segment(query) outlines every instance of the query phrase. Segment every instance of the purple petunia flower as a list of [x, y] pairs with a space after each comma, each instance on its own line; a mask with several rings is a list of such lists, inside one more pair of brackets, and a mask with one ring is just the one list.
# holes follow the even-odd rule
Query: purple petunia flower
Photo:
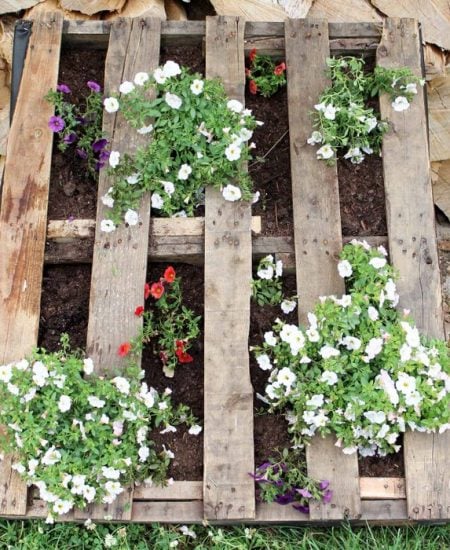
[[321, 480], [319, 484], [319, 488], [321, 491], [327, 489], [330, 483], [328, 480]]
[[97, 82], [93, 81], [89, 81], [88, 80], [87, 85], [92, 91], [97, 93], [101, 91], [101, 87], [100, 86]]
[[325, 503], [329, 503], [332, 499], [333, 493], [333, 491], [329, 489], [325, 491], [322, 497], [322, 501]]
[[63, 138], [63, 142], [67, 144], [71, 144], [75, 142], [78, 138], [78, 136], [74, 133], [72, 133], [67, 135]]
[[98, 140], [97, 140], [92, 144], [92, 148], [95, 153], [99, 153], [105, 148], [108, 143], [108, 140], [103, 138]]
[[296, 489], [297, 493], [306, 498], [311, 498], [312, 496], [312, 494], [306, 489], [304, 488], [300, 488], [302, 489]]
[[276, 496], [275, 501], [276, 502], [281, 505], [285, 505], [294, 502], [295, 498], [295, 492], [294, 490], [290, 490], [283, 494], [279, 495]]
[[63, 119], [59, 116], [51, 116], [48, 123], [48, 127], [54, 132], [59, 132], [64, 129], [65, 125], [65, 123]]
[[56, 88], [57, 90], [57, 91], [68, 94], [72, 92], [71, 91], [70, 87], [65, 84], [58, 84]]
[[88, 123], [86, 119], [87, 118], [85, 118], [81, 116], [77, 116], [76, 119], [77, 122], [82, 125], [86, 125]]
[[305, 505], [295, 505], [294, 503], [293, 508], [294, 508], [300, 512], [306, 514], [310, 513], [309, 512], [309, 506]]
[[77, 155], [82, 159], [87, 159], [88, 156], [85, 150], [80, 148], [77, 148], [76, 151]]
[[106, 161], [108, 160], [110, 155], [110, 151], [103, 150], [100, 154], [99, 157], [99, 161]]

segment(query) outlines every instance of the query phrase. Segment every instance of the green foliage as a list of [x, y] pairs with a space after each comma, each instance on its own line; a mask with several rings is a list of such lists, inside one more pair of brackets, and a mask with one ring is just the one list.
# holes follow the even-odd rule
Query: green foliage
[[276, 65], [270, 56], [266, 55], [257, 54], [256, 49], [252, 49], [249, 56], [250, 65], [246, 70], [246, 74], [249, 84], [249, 90], [253, 95], [258, 93], [265, 97], [269, 97], [273, 95], [282, 87], [286, 85], [286, 77], [285, 73], [286, 67], [284, 61]]
[[309, 325], [306, 329], [277, 320], [272, 331], [265, 334], [265, 342], [256, 350], [257, 362], [262, 369], [271, 371], [265, 394], [273, 411], [284, 411], [295, 443], [301, 445], [315, 434], [335, 434], [345, 453], [359, 452], [364, 455], [384, 454], [398, 450], [398, 436], [408, 428], [427, 432], [444, 431], [450, 427], [450, 358], [445, 342], [421, 336], [406, 310], [402, 314], [395, 309], [399, 299], [395, 283], [396, 274], [386, 261], [384, 248], [373, 249], [364, 242], [354, 241], [343, 249], [337, 271], [347, 282], [347, 293], [340, 298], [334, 296], [322, 297], [312, 313], [308, 314]]
[[402, 111], [408, 109], [411, 101], [417, 92], [417, 84], [425, 82], [413, 75], [409, 68], [387, 69], [377, 66], [371, 74], [364, 71], [364, 59], [349, 57], [327, 59], [328, 75], [332, 84], [323, 91], [312, 115], [314, 131], [308, 141], [310, 145], [321, 145], [317, 152], [317, 158], [331, 164], [335, 163], [337, 155], [345, 151], [344, 158], [349, 158], [353, 164], [360, 164], [364, 159], [366, 154], [379, 153], [383, 136], [389, 129], [388, 123], [379, 119], [379, 115], [373, 108], [368, 106], [369, 99], [379, 94], [388, 94], [392, 100], [392, 106], [395, 111]]
[[283, 298], [281, 277], [283, 268], [281, 260], [275, 261], [273, 255], [268, 255], [260, 260], [257, 270], [257, 278], [252, 280], [252, 296], [258, 305], [276, 305], [280, 304]]

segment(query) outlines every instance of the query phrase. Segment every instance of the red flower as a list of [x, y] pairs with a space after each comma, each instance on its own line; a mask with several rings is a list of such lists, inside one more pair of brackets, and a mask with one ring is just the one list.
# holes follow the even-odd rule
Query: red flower
[[250, 77], [251, 76], [251, 72], [250, 69], [246, 68], [245, 69], [245, 73], [246, 77]]
[[150, 295], [150, 287], [149, 283], [145, 283], [144, 290], [144, 299], [147, 299]]
[[249, 89], [250, 93], [254, 95], [257, 93], [258, 89], [257, 85], [254, 80], [250, 80], [249, 83]]
[[137, 306], [134, 313], [135, 313], [136, 316], [141, 317], [144, 312], [144, 307], [142, 306]]
[[177, 354], [178, 359], [180, 363], [190, 363], [193, 361], [193, 357], [188, 353], [187, 352], [183, 352], [179, 354]]
[[124, 357], [128, 355], [131, 350], [131, 344], [128, 342], [121, 344], [118, 349], [118, 354], [120, 357]]
[[178, 350], [184, 351], [185, 342], [182, 340], [176, 340], [176, 349], [178, 353]]
[[168, 354], [164, 351], [160, 351], [159, 354], [159, 356], [161, 360], [164, 365], [167, 363], [168, 359]]
[[170, 283], [174, 282], [176, 275], [176, 273], [173, 267], [172, 266], [168, 266], [170, 267], [167, 267], [164, 273], [164, 280], [169, 283]]
[[150, 293], [152, 297], [159, 300], [164, 293], [164, 287], [162, 283], [161, 282], [152, 283], [152, 284], [150, 288]]
[[286, 66], [284, 62], [281, 63], [275, 67], [274, 72], [275, 75], [278, 76], [282, 75], [285, 70], [286, 70]]
[[256, 48], [254, 48], [250, 51], [249, 55], [249, 59], [252, 64], [256, 56]]

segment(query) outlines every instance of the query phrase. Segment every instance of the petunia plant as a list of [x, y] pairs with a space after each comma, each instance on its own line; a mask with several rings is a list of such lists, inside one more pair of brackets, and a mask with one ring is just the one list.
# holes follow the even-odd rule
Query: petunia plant
[[309, 513], [311, 501], [321, 501], [328, 504], [332, 499], [332, 491], [329, 487], [330, 483], [326, 480], [317, 481], [307, 476], [304, 465], [304, 461], [300, 455], [299, 451], [284, 449], [277, 457], [269, 459], [257, 467], [255, 473], [250, 475], [255, 481], [258, 487], [257, 494], [258, 499], [264, 502], [275, 502], [281, 505], [292, 504], [293, 508], [304, 514]]
[[136, 306], [135, 315], [144, 317], [144, 327], [142, 333], [133, 342], [122, 344], [118, 351], [119, 355], [125, 356], [134, 351], [138, 351], [146, 342], [154, 342], [153, 347], [162, 362], [164, 372], [166, 376], [172, 378], [178, 365], [193, 362], [193, 357], [188, 352], [194, 340], [198, 337], [200, 330], [199, 326], [200, 317], [182, 303], [181, 278], [176, 276], [176, 271], [172, 266], [168, 266], [157, 282], [146, 283], [144, 293], [145, 300], [151, 297], [154, 301], [146, 311], [143, 305]]
[[58, 149], [63, 152], [70, 148], [74, 148], [77, 156], [82, 159], [86, 160], [89, 171], [93, 175], [108, 162], [109, 153], [106, 149], [108, 142], [104, 137], [102, 131], [102, 97], [100, 85], [94, 81], [88, 81], [86, 86], [90, 90], [83, 103], [78, 104], [70, 100], [71, 88], [67, 85], [62, 83], [57, 85], [56, 90], [50, 90], [46, 96], [47, 101], [55, 106], [55, 115], [50, 117], [48, 127], [58, 136]]
[[250, 150], [256, 146], [249, 142], [257, 123], [250, 111], [237, 100], [227, 98], [222, 84], [219, 80], [205, 79], [172, 61], [167, 61], [163, 66], [158, 68], [151, 74], [140, 72], [136, 74], [133, 81], [122, 82], [117, 93], [104, 99], [104, 107], [109, 114], [120, 111], [131, 127], [131, 131], [148, 137], [148, 143], [140, 147], [132, 154], [121, 154], [117, 151], [111, 151], [109, 162], [113, 184], [107, 195], [105, 204], [111, 208], [107, 217], [112, 223], [105, 226], [105, 230], [112, 231], [125, 217], [138, 219], [129, 213], [137, 211], [142, 195], [149, 190], [152, 194], [151, 207], [160, 216], [193, 216], [198, 205], [203, 203], [205, 186], [210, 185], [220, 190], [227, 201], [249, 200], [253, 198], [251, 181], [242, 163], [250, 158]]
[[389, 69], [377, 66], [372, 72], [365, 72], [363, 58], [347, 57], [327, 59], [328, 73], [331, 83], [321, 94], [312, 116], [314, 130], [306, 142], [313, 146], [320, 145], [316, 152], [318, 160], [324, 160], [329, 164], [334, 164], [339, 154], [354, 164], [360, 164], [367, 155], [380, 152], [383, 135], [389, 130], [389, 124], [385, 121], [380, 120], [379, 114], [369, 104], [369, 100], [379, 94], [388, 94], [392, 102], [392, 106], [395, 111], [403, 111], [408, 109], [413, 98], [417, 93], [417, 85], [424, 85], [424, 80], [415, 76], [409, 68]]
[[283, 273], [283, 264], [281, 260], [275, 260], [273, 255], [268, 255], [260, 259], [256, 273], [256, 278], [252, 279], [252, 297], [259, 306], [268, 305], [276, 305], [280, 304], [283, 313], [288, 314], [292, 312], [296, 307], [296, 296], [289, 298], [284, 298], [281, 278]]
[[256, 95], [258, 93], [265, 97], [269, 97], [273, 95], [282, 87], [286, 85], [286, 65], [284, 61], [276, 64], [270, 56], [266, 55], [258, 54], [255, 48], [250, 51], [249, 58], [249, 65], [246, 69], [246, 75], [248, 82], [249, 93]]
[[396, 308], [399, 298], [395, 285], [396, 273], [386, 260], [384, 247], [372, 248], [365, 242], [355, 241], [343, 248], [338, 268], [339, 273], [346, 281], [346, 293], [340, 297], [334, 296], [322, 296], [314, 311], [308, 314], [308, 327], [300, 327], [277, 319], [271, 331], [265, 334], [263, 345], [254, 349], [259, 367], [269, 372], [269, 382], [266, 387], [265, 396], [273, 411], [284, 411], [295, 446], [303, 445], [314, 435], [335, 434], [339, 446], [348, 454], [358, 451], [362, 456], [383, 455], [399, 450], [399, 436], [407, 429], [428, 432], [442, 432], [450, 428], [450, 360], [446, 342], [421, 336], [408, 311], [399, 312]]
[[15, 454], [13, 468], [31, 485], [35, 485], [49, 508], [48, 522], [53, 522], [55, 517], [66, 513], [75, 507], [82, 508], [91, 503], [112, 503], [128, 484], [138, 481], [166, 484], [167, 471], [173, 452], [165, 448], [158, 453], [150, 437], [152, 430], [175, 431], [174, 426], [183, 423], [191, 426], [190, 433], [197, 434], [200, 428], [188, 408], [182, 405], [175, 407], [170, 398], [171, 390], [160, 393], [141, 380], [144, 373], [132, 361], [124, 372], [110, 377], [96, 376], [92, 359], [70, 349], [67, 335], [63, 335], [61, 351], [51, 353], [38, 348], [27, 358], [0, 366], [0, 395], [2, 403], [0, 421], [5, 428], [0, 440], [2, 452]]

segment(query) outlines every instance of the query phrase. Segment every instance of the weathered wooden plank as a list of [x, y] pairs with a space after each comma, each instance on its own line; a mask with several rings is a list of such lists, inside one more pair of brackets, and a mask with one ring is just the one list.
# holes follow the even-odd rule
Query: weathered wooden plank
[[[380, 110], [382, 118], [390, 120], [391, 130], [385, 137], [383, 143], [383, 161], [390, 256], [392, 262], [401, 275], [398, 284], [400, 298], [400, 307], [408, 307], [420, 330], [432, 337], [444, 338], [441, 286], [437, 251], [433, 204], [423, 91], [420, 89], [409, 110], [402, 112], [394, 112], [389, 99], [383, 95], [380, 99]], [[406, 484], [409, 516], [414, 519], [437, 519], [450, 517], [450, 432], [440, 435], [430, 435], [407, 432], [404, 439]], [[417, 22], [409, 19], [387, 19], [377, 57], [377, 64], [387, 68], [409, 66], [417, 76], [421, 74], [420, 42]], [[405, 202], [405, 192], [409, 198]]]
[[[101, 233], [100, 224], [107, 210], [100, 199], [107, 191], [111, 184], [107, 172], [102, 172], [99, 181], [96, 231], [94, 249], [87, 338], [87, 354], [93, 358], [96, 372], [111, 372], [123, 366], [123, 360], [118, 357], [117, 350], [120, 344], [136, 336], [142, 325], [142, 319], [133, 314], [135, 306], [143, 303], [144, 284], [146, 275], [148, 242], [150, 219], [150, 197], [148, 193], [143, 199], [139, 211], [140, 223], [133, 227], [120, 226], [112, 233]], [[137, 71], [153, 71], [158, 66], [160, 42], [160, 19], [145, 18], [140, 20], [126, 19], [117, 20], [112, 25], [105, 72], [105, 87], [107, 91], [117, 90], [121, 80], [132, 80]], [[145, 137], [135, 133], [131, 133], [120, 112], [113, 115], [105, 113], [103, 126], [106, 133], [112, 136], [111, 149], [122, 152], [132, 152], [146, 141]], [[128, 489], [109, 508], [108, 514], [116, 519], [129, 520], [131, 516], [132, 488]], [[104, 507], [98, 506], [89, 511], [94, 518], [97, 512], [104, 515]]]
[[[250, 283], [252, 275], [251, 232], [251, 206], [240, 202], [234, 203], [225, 201], [219, 191], [209, 188], [206, 192], [205, 225], [205, 307], [204, 366], [205, 370], [204, 483], [204, 514], [207, 519], [242, 519], [253, 518], [255, 514], [254, 484], [248, 473], [254, 470], [253, 427], [253, 392], [250, 380], [248, 344], [250, 317]], [[220, 77], [223, 81], [228, 95], [243, 102], [245, 83], [243, 41], [244, 35], [244, 22], [234, 17], [206, 18], [206, 77]]]
[[218, 15], [227, 16], [237, 16], [254, 21], [284, 21], [288, 16], [286, 12], [279, 6], [265, 3], [260, 0], [246, 0], [243, 2], [240, 0], [210, 0], [211, 3]]
[[[25, 69], [8, 144], [2, 192], [2, 207], [0, 215], [0, 248], [2, 255], [0, 266], [0, 365], [15, 360], [29, 353], [37, 343], [40, 311], [40, 301], [44, 253], [52, 141], [52, 136], [47, 125], [54, 109], [43, 99], [49, 89], [55, 87], [57, 82], [62, 25], [62, 18], [58, 15], [46, 14], [35, 20], [25, 63]], [[25, 513], [27, 489], [16, 473], [10, 469], [11, 464], [8, 458], [0, 463], [0, 514], [20, 515]]]
[[399, 499], [406, 499], [405, 478], [390, 478], [362, 477], [359, 479], [361, 499], [374, 500]]
[[145, 485], [135, 486], [134, 491], [134, 501], [143, 500], [152, 500], [150, 501], [159, 500], [170, 501], [177, 500], [181, 501], [196, 500], [203, 500], [203, 481], [175, 481], [174, 483], [165, 487], [152, 486], [150, 487]]
[[[337, 168], [317, 161], [314, 149], [307, 144], [307, 139], [312, 131], [310, 113], [320, 93], [328, 83], [325, 75], [326, 59], [329, 55], [328, 26], [324, 20], [287, 20], [286, 25], [286, 61], [288, 68], [288, 98], [291, 165], [297, 286], [299, 298], [299, 322], [305, 323], [307, 314], [313, 307], [320, 295], [337, 294], [344, 292], [344, 283], [337, 273], [336, 261], [342, 247]], [[334, 437], [323, 438], [316, 437], [307, 448], [308, 474], [317, 479], [329, 479], [335, 494], [333, 506], [318, 503], [311, 507], [311, 519], [331, 519], [358, 518], [360, 514], [358, 467], [356, 455], [345, 455], [334, 444]]]

